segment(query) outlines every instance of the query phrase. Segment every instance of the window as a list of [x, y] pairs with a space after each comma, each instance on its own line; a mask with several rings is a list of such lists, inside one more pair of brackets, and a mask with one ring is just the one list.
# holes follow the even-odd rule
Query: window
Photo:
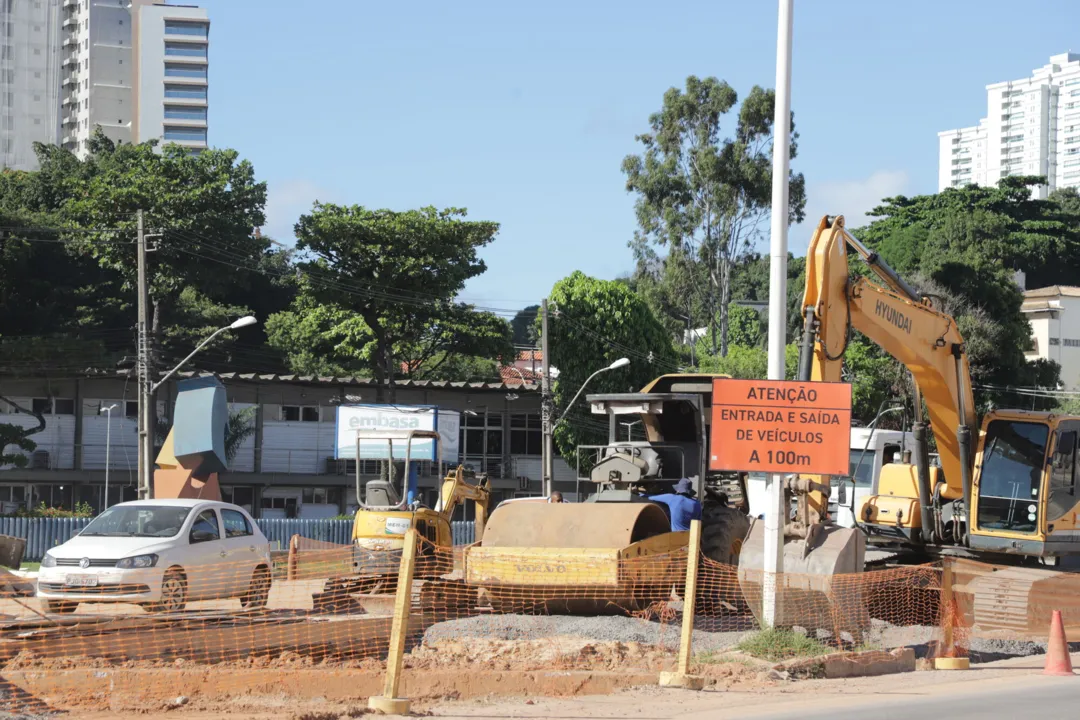
[[165, 21], [165, 34], [170, 35], [184, 35], [196, 37], [208, 37], [209, 26], [205, 23], [176, 21]]
[[1021, 533], [1035, 533], [1038, 528], [1037, 511], [1028, 510], [1030, 505], [1038, 506], [1043, 464], [1049, 438], [1049, 427], [1041, 423], [1001, 420], [990, 422], [986, 436], [983, 464], [980, 476], [977, 522], [979, 528], [1011, 531]]
[[1060, 487], [1072, 487], [1077, 435], [1076, 431], [1059, 432], [1051, 464], [1051, 488]]
[[253, 503], [254, 493], [253, 488], [244, 486], [221, 486], [221, 492], [223, 501], [243, 507], [251, 512], [253, 508]]
[[165, 63], [165, 77], [171, 77], [188, 78], [207, 79], [207, 67], [204, 65], [185, 65], [179, 64]]
[[166, 98], [207, 100], [207, 88], [202, 86], [170, 85], [166, 84], [164, 94]]
[[168, 56], [178, 57], [207, 58], [207, 45], [203, 44], [189, 43], [166, 42], [165, 47], [165, 55]]
[[125, 401], [125, 417], [130, 418], [138, 418], [138, 401]]
[[253, 535], [251, 527], [246, 517], [240, 511], [226, 509], [222, 509], [221, 512], [226, 538], [241, 537], [249, 536]]
[[185, 141], [206, 142], [207, 138], [207, 130], [204, 128], [194, 128], [170, 126], [165, 126], [164, 131], [164, 139], [167, 141]]
[[300, 406], [284, 405], [281, 409], [281, 417], [282, 421], [295, 422], [319, 422], [319, 408], [316, 406]]
[[540, 416], [535, 414], [512, 414], [510, 419], [511, 433], [511, 444], [510, 453], [516, 455], [542, 455], [542, 420]]
[[68, 415], [74, 415], [74, 400], [62, 398], [33, 398], [31, 405], [34, 413], [45, 414]]
[[295, 518], [297, 514], [297, 499], [294, 497], [267, 497], [263, 496], [261, 503], [262, 509], [268, 509], [283, 510], [287, 518]]
[[204, 121], [207, 120], [207, 108], [203, 107], [196, 107], [174, 106], [166, 105], [164, 109], [164, 118], [169, 119]]
[[302, 502], [305, 504], [340, 505], [342, 487], [308, 487], [302, 489]]
[[1064, 85], [1066, 86], [1070, 86], [1080, 84], [1080, 78], [1075, 78], [1077, 79], [1072, 79], [1065, 82]]
[[199, 514], [193, 524], [189, 536], [189, 542], [194, 543], [220, 540], [220, 531], [214, 510], [208, 509]]

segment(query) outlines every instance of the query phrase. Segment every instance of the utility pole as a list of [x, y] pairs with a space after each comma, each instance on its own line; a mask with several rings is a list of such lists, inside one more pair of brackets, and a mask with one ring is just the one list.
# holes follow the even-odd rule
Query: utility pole
[[553, 468], [553, 429], [550, 369], [549, 334], [548, 299], [544, 298], [541, 305], [542, 333], [541, 341], [542, 365], [542, 431], [543, 435], [542, 458], [542, 494], [549, 498], [552, 492]]
[[[779, 0], [776, 71], [770, 251], [770, 279], [768, 345], [768, 379], [785, 380], [785, 366], [787, 282], [787, 243], [789, 188], [789, 160], [793, 11], [793, 0]], [[784, 529], [788, 509], [785, 505], [784, 476], [778, 473], [768, 475], [765, 514], [763, 601], [762, 625], [772, 629], [783, 616], [779, 577], [783, 573]]]
[[138, 421], [138, 499], [148, 499], [152, 497], [153, 467], [152, 453], [153, 441], [153, 428], [152, 419], [156, 413], [153, 407], [152, 391], [151, 364], [149, 349], [149, 299], [146, 261], [146, 239], [143, 210], [137, 211], [137, 225], [138, 229], [137, 248], [138, 320], [137, 329]]

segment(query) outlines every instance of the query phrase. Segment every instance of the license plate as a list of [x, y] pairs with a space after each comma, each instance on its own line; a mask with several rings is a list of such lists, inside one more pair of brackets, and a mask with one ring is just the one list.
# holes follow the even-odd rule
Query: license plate
[[98, 585], [98, 577], [91, 575], [66, 575], [65, 585], [76, 587], [93, 587]]

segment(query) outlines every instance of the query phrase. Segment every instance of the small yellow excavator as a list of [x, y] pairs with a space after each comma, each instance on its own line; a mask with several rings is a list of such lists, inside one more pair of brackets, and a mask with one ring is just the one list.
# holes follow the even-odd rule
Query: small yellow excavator
[[[456, 509], [466, 501], [472, 501], [475, 509], [475, 536], [477, 541], [483, 538], [491, 491], [487, 477], [460, 466], [448, 471], [441, 484], [438, 502], [433, 509], [408, 500], [408, 479], [414, 440], [429, 440], [438, 445], [438, 431], [409, 430], [405, 431], [359, 431], [358, 436], [358, 455], [362, 441], [386, 441], [388, 451], [379, 461], [382, 467], [381, 478], [368, 480], [362, 488], [358, 461], [356, 475], [357, 500], [360, 506], [355, 515], [352, 536], [352, 574], [328, 579], [322, 594], [312, 595], [317, 609], [333, 609], [348, 604], [350, 594], [393, 593], [407, 531], [414, 527], [421, 539], [415, 569], [415, 579], [430, 581], [421, 587], [421, 603], [430, 594], [435, 593], [439, 580], [454, 571], [451, 549], [453, 545], [451, 522]], [[404, 472], [399, 472], [394, 456], [395, 442], [404, 445]], [[442, 464], [440, 447], [438, 463]]]
[[[1032, 613], [1043, 594], [1080, 593], [1080, 577], [1051, 571], [1064, 557], [1080, 555], [1080, 508], [1076, 472], [1080, 417], [1048, 412], [995, 409], [985, 414], [979, 428], [964, 342], [955, 319], [936, 305], [937, 300], [909, 285], [878, 256], [846, 231], [843, 217], [821, 219], [808, 249], [806, 287], [802, 305], [805, 316], [799, 374], [801, 380], [841, 381], [842, 359], [852, 330], [858, 330], [905, 366], [911, 373], [915, 388], [915, 462], [889, 463], [881, 469], [877, 495], [868, 497], [857, 510], [858, 527], [890, 562], [923, 562], [944, 555], [1014, 566], [993, 574], [997, 593], [979, 592], [979, 578], [973, 578], [965, 590], [974, 598], [976, 615], [984, 621], [1044, 629], [1049, 613]], [[789, 479], [788, 485], [803, 496], [798, 507], [810, 513], [790, 525], [789, 541], [809, 545], [806, 556], [813, 557], [813, 536], [800, 521], [827, 525], [828, 477]], [[854, 251], [869, 267], [877, 281], [849, 274], [848, 252]], [[929, 466], [928, 423], [937, 445], [941, 467]], [[1008, 597], [1000, 595], [1005, 579], [1009, 581]], [[743, 563], [754, 561], [744, 548]]]

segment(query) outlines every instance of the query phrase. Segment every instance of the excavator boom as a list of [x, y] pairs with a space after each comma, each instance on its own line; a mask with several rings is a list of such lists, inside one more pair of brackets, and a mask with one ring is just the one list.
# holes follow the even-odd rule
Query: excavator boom
[[[841, 381], [842, 359], [853, 329], [862, 333], [911, 371], [915, 384], [925, 401], [930, 425], [934, 432], [947, 485], [941, 495], [948, 500], [964, 497], [963, 479], [970, 471], [972, 454], [963, 459], [957, 429], [963, 427], [973, 434], [976, 420], [967, 356], [955, 319], [934, 307], [931, 300], [899, 278], [885, 263], [846, 231], [843, 217], [822, 219], [812, 239], [807, 254], [807, 278], [803, 304], [808, 331], [813, 332], [813, 346], [809, 364], [809, 380]], [[863, 258], [886, 287], [849, 274], [848, 249], [852, 248]]]

